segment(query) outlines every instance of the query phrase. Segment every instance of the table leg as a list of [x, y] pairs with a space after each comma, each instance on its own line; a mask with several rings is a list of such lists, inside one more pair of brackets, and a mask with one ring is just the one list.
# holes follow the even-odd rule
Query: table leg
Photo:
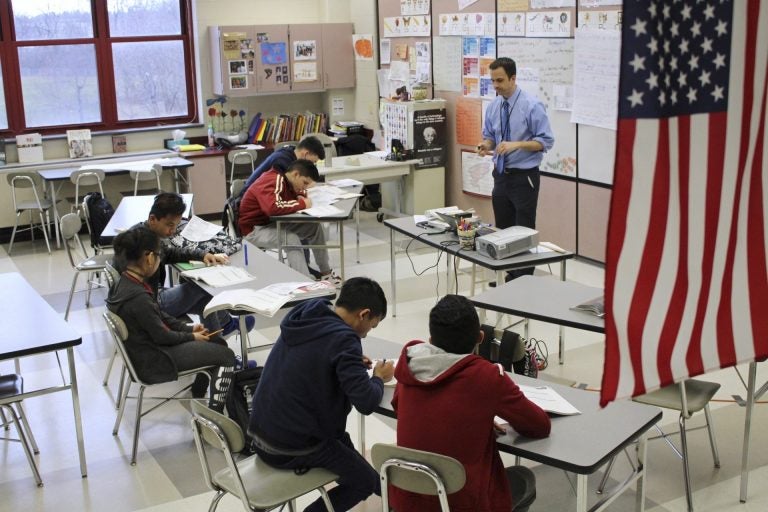
[[248, 356], [248, 333], [246, 323], [246, 315], [238, 315], [238, 322], [240, 334], [241, 356], [243, 368], [247, 368]]
[[560, 264], [561, 269], [560, 271], [560, 275], [561, 281], [566, 281], [566, 260], [562, 260]]
[[365, 429], [365, 415], [359, 412], [358, 413], [358, 444], [360, 452], [364, 457], [366, 452]]
[[358, 200], [355, 206], [356, 230], [356, 262], [360, 265], [360, 201]]
[[746, 402], [746, 406], [742, 455], [740, 491], [740, 503], [746, 503], [747, 498], [749, 455], [749, 451], [752, 415], [755, 397], [756, 375], [756, 362], [752, 361], [749, 365], [748, 384]]
[[[558, 357], [560, 365], [564, 364], [564, 344], [565, 340], [564, 333], [564, 327], [561, 325], [558, 330], [559, 346], [559, 352]], [[562, 260], [560, 266], [561, 264], [561, 272], [560, 270], [561, 277], [561, 281], [566, 281], [566, 260]]]
[[397, 192], [395, 196], [395, 212], [399, 215], [403, 214], [401, 201], [403, 194], [404, 188], [404, 184], [405, 176], [401, 176], [396, 182], [397, 186]]
[[84, 446], [84, 440], [80, 410], [79, 397], [73, 347], [67, 348], [67, 354], [70, 377], [70, 387], [72, 398], [75, 424], [78, 447], [81, 473], [82, 477], [86, 477], [87, 473], [86, 458]]
[[59, 216], [57, 207], [56, 192], [55, 182], [50, 180], [50, 192], [51, 198], [53, 205], [53, 209], [54, 225], [57, 249], [61, 247], [60, 243], [61, 241]]
[[394, 230], [390, 228], [390, 257], [391, 267], [390, 271], [391, 291], [392, 308], [393, 312], [393, 318], [397, 316], [396, 284], [395, 252], [394, 237]]
[[639, 475], [636, 482], [636, 512], [644, 512], [646, 482], [645, 481], [645, 477], [647, 473], [646, 459], [647, 455], [647, 442], [648, 436], [647, 431], [639, 437], [636, 449], [636, 455]]
[[344, 230], [343, 221], [337, 221], [339, 236], [340, 265], [341, 279], [343, 283], [345, 280], [345, 265], [344, 242]]
[[576, 508], [577, 512], [587, 512], [587, 485], [588, 475], [581, 474], [577, 474], [576, 489]]
[[284, 258], [282, 248], [283, 243], [282, 236], [282, 225], [281, 221], [277, 220], [276, 224], [277, 244], [278, 258], [281, 263], [284, 263]]

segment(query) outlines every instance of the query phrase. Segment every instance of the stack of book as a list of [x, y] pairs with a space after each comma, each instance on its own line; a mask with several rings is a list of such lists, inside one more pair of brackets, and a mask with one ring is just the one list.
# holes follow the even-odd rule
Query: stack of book
[[330, 133], [336, 136], [343, 136], [357, 134], [362, 132], [364, 126], [363, 123], [358, 122], [354, 121], [336, 121], [329, 129]]
[[260, 113], [256, 114], [250, 125], [248, 143], [276, 143], [284, 141], [299, 141], [305, 134], [316, 133], [324, 133], [328, 127], [327, 114], [321, 113], [304, 112], [306, 113], [282, 114], [271, 117], [264, 116]]

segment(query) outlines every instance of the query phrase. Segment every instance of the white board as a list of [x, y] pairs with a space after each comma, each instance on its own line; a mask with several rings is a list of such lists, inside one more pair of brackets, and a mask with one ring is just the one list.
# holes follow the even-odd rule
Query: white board
[[573, 77], [573, 56], [574, 44], [573, 39], [543, 39], [499, 37], [497, 41], [497, 57], [509, 57], [515, 60], [518, 69], [525, 68], [538, 74], [538, 90], [525, 90], [534, 94], [545, 104], [555, 139], [554, 147], [545, 155], [540, 169], [545, 172], [573, 177], [576, 177], [576, 125], [570, 122], [570, 112], [554, 109], [554, 85], [572, 85]]

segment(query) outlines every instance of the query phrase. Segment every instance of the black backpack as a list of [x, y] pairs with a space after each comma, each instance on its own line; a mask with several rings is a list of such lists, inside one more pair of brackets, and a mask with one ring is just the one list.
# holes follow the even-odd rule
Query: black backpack
[[111, 244], [111, 240], [105, 240], [101, 239], [101, 234], [107, 225], [114, 213], [114, 209], [107, 199], [102, 196], [99, 192], [90, 192], [84, 198], [84, 203], [87, 210], [86, 217], [89, 229], [91, 241], [91, 247], [96, 248], [105, 245]]
[[252, 453], [251, 440], [247, 432], [252, 408], [252, 401], [264, 367], [256, 367], [254, 368], [246, 368], [242, 370], [234, 372], [233, 380], [230, 386], [226, 402], [226, 407], [227, 413], [231, 419], [235, 421], [241, 428], [246, 440], [246, 445], [242, 453]]

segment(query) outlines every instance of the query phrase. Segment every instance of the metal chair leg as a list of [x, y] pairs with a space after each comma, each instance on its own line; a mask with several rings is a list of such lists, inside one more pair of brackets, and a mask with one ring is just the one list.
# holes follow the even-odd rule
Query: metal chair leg
[[685, 414], [682, 411], [679, 417], [679, 422], [681, 441], [682, 463], [683, 463], [684, 479], [687, 504], [687, 512], [693, 512], [693, 504], [688, 457]]
[[11, 255], [16, 233], [18, 228], [19, 218], [21, 213], [19, 210], [16, 215], [15, 222], [12, 232], [11, 238], [9, 246], [8, 253], [9, 257]]
[[23, 448], [34, 477], [38, 487], [42, 487], [43, 483], [27, 437], [16, 413], [12, 407], [3, 406], [6, 407], [16, 428], [18, 436]]
[[122, 388], [122, 393], [119, 398], [118, 412], [117, 412], [115, 424], [114, 425], [112, 434], [116, 436], [118, 433], [119, 426], [121, 422], [124, 412], [125, 404], [127, 400], [127, 396], [130, 388], [130, 382]]
[[23, 426], [26, 430], [27, 435], [34, 453], [39, 455], [39, 448], [36, 442], [36, 440], [28, 422], [26, 412], [23, 407], [22, 402], [17, 402], [18, 416], [21, 421]]
[[77, 280], [78, 280], [79, 272], [75, 271], [73, 277], [69, 295], [65, 311], [64, 319], [67, 321], [76, 286]]
[[117, 349], [115, 348], [108, 362], [108, 363], [103, 381], [103, 386], [107, 386], [108, 384], [108, 380], [115, 360], [117, 356]]
[[714, 434], [714, 427], [711, 415], [709, 404], [707, 404], [704, 409], [707, 428], [713, 459], [714, 467], [720, 468], [720, 462], [719, 455]]
[[[136, 465], [137, 452], [138, 448], [138, 442], [142, 412], [143, 395], [145, 390], [144, 386], [140, 384], [137, 398], [136, 413], [133, 438], [133, 443], [131, 461], [131, 466]], [[124, 405], [124, 403], [120, 405]]]

